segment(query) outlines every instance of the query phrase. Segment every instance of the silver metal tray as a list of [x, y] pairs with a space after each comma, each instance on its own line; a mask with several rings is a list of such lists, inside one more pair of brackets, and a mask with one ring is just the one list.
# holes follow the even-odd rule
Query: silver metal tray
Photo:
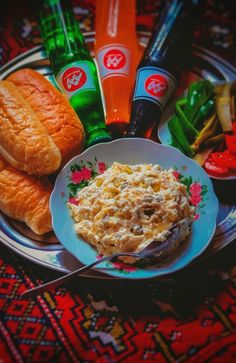
[[[53, 233], [49, 233], [41, 237], [36, 235], [32, 232], [22, 223], [17, 222], [0, 213], [0, 241], [14, 251], [27, 259], [45, 267], [62, 272], [67, 272], [72, 271], [82, 266], [80, 262], [63, 248], [57, 240]], [[204, 255], [210, 255], [220, 250], [233, 241], [236, 237], [236, 198], [234, 190], [236, 186], [235, 182], [224, 181], [222, 182], [214, 182], [215, 190], [220, 202], [220, 210], [218, 216], [216, 232], [210, 246]], [[190, 76], [193, 79], [205, 78], [215, 82], [220, 81], [231, 81], [236, 79], [236, 69], [218, 56], [205, 49], [193, 46], [193, 55], [182, 75]], [[49, 66], [49, 61], [44, 51], [43, 47], [39, 46], [19, 56], [0, 69], [0, 79], [4, 79], [13, 72], [22, 68], [31, 68], [41, 73], [49, 80], [54, 83], [52, 72]], [[103, 279], [114, 279], [114, 278], [92, 270], [82, 276]], [[141, 52], [148, 41], [150, 34], [143, 32], [139, 32], [140, 48]], [[86, 33], [85, 36], [86, 41], [93, 54], [94, 33]], [[226, 195], [225, 190], [232, 190], [232, 201], [225, 200]]]

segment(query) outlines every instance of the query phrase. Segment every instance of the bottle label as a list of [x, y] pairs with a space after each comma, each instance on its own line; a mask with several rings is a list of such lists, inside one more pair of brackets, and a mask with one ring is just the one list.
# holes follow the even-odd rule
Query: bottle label
[[100, 75], [102, 80], [109, 77], [114, 76], [123, 76], [128, 77], [130, 70], [130, 50], [126, 47], [121, 45], [116, 44], [101, 48], [96, 54]]
[[76, 62], [70, 63], [67, 67], [63, 68], [61, 72], [57, 75], [56, 80], [61, 90], [67, 97], [69, 100], [73, 96], [83, 91], [88, 90], [96, 91], [96, 87], [93, 78], [89, 65], [89, 62], [83, 61]]
[[155, 103], [163, 110], [166, 103], [177, 85], [176, 79], [168, 72], [162, 69], [155, 67], [143, 67], [138, 70], [137, 75], [136, 83], [134, 93], [133, 101], [140, 99], [145, 99]]

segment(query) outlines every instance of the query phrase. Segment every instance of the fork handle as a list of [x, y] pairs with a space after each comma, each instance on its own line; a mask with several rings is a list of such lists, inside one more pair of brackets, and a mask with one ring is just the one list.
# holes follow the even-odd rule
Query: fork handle
[[103, 262], [108, 260], [112, 260], [114, 258], [124, 256], [134, 256], [134, 254], [133, 253], [125, 252], [118, 252], [120, 253], [115, 253], [97, 260], [90, 264], [82, 267], [72, 272], [58, 278], [36, 287], [27, 290], [22, 293], [21, 292], [21, 297], [24, 298], [31, 298], [36, 296], [44, 292], [53, 290], [71, 280], [75, 277], [80, 275], [95, 266]]

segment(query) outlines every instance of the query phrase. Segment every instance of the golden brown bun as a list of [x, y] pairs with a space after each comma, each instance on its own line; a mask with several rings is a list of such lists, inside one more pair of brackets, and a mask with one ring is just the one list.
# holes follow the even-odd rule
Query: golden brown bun
[[29, 69], [23, 69], [11, 74], [8, 78], [8, 80], [14, 83], [19, 89], [25, 99], [30, 105], [39, 119], [43, 124], [54, 141], [60, 150], [62, 155], [62, 163], [63, 165], [73, 157], [81, 152], [83, 147], [84, 133], [83, 127], [76, 113], [67, 100], [47, 79], [37, 72]]
[[0, 156], [0, 210], [8, 216], [15, 219], [26, 223], [33, 232], [40, 235], [48, 232], [52, 230], [50, 213], [49, 208], [49, 200], [52, 189], [52, 187], [46, 177], [40, 177], [42, 178], [27, 174], [12, 167]]
[[59, 150], [49, 135], [47, 131], [35, 114], [18, 89], [13, 83], [6, 81], [0, 81], [0, 153], [11, 165], [20, 170], [26, 171], [31, 174], [36, 174], [40, 175], [53, 173], [59, 168], [61, 161], [61, 155]]

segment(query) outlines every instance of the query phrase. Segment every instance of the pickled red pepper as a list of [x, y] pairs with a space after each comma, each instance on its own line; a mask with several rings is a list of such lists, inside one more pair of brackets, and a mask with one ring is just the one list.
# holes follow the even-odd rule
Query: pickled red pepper
[[225, 138], [226, 150], [222, 152], [212, 152], [209, 156], [205, 164], [206, 170], [210, 171], [216, 174], [225, 174], [231, 171], [236, 171], [236, 142], [235, 107], [235, 82], [231, 83], [226, 83], [222, 86], [218, 88], [216, 99], [216, 108]]

